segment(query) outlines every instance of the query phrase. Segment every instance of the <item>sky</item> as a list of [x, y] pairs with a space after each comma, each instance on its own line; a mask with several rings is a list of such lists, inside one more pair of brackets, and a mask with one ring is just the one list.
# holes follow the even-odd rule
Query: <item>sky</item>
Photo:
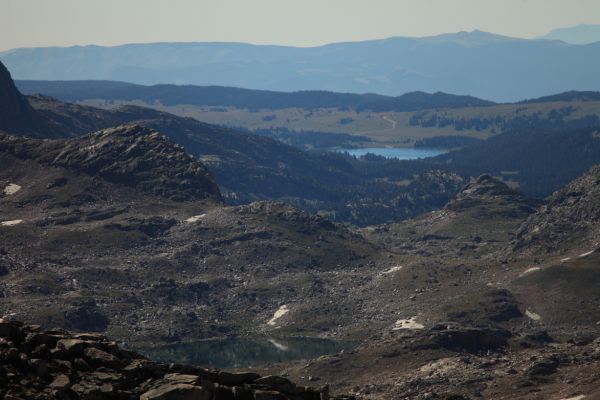
[[581, 24], [600, 24], [600, 0], [594, 0], [0, 0], [0, 51], [20, 47], [62, 46], [96, 44], [101, 45], [115, 45], [127, 43], [213, 41], [229, 41], [300, 46], [313, 46], [342, 41], [353, 41], [400, 36], [428, 36], [451, 32], [481, 30], [515, 37], [530, 38], [541, 36], [553, 29]]

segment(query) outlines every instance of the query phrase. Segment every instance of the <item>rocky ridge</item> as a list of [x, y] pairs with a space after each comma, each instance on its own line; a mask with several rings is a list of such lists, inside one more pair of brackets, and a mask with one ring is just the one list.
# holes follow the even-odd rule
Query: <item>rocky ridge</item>
[[114, 128], [107, 129], [78, 138], [42, 141], [18, 137], [3, 137], [0, 143], [0, 151], [8, 152], [21, 159], [33, 159], [40, 163], [53, 167], [60, 167], [103, 179], [107, 181], [131, 187], [138, 190], [178, 201], [211, 198], [218, 202], [222, 201], [218, 187], [211, 174], [202, 163], [186, 153], [183, 148], [156, 131], [136, 125], [125, 125]]
[[520, 252], [533, 253], [563, 252], [572, 247], [595, 248], [600, 247], [600, 165], [596, 165], [585, 174], [553, 194], [539, 211], [528, 218], [518, 230], [514, 249]]
[[25, 97], [17, 89], [13, 82], [9, 72], [4, 65], [0, 62], [0, 131], [33, 135], [38, 136], [48, 135], [49, 131], [46, 125], [42, 119], [31, 106]]
[[461, 256], [465, 254], [488, 257], [497, 250], [503, 250], [509, 241], [514, 239], [516, 230], [527, 217], [536, 211], [540, 204], [537, 200], [532, 199], [513, 189], [503, 182], [488, 175], [481, 175], [468, 183], [441, 209], [420, 216], [414, 219], [395, 224], [383, 225], [366, 229], [366, 235], [381, 243], [389, 249], [400, 252], [411, 252], [423, 255], [450, 253]]
[[42, 331], [38, 326], [25, 325], [15, 320], [0, 319], [0, 395], [5, 399], [19, 400], [32, 399], [94, 400], [109, 399], [172, 400], [178, 399], [225, 400], [304, 400], [351, 399], [346, 396], [330, 396], [327, 385], [316, 388], [296, 385], [288, 379], [278, 376], [261, 376], [253, 372], [237, 373], [214, 371], [187, 365], [156, 363], [139, 354], [122, 349], [113, 341], [100, 334], [90, 333], [77, 334], [58, 329]]
[[489, 216], [499, 216], [508, 218], [512, 218], [526, 216], [534, 212], [540, 203], [511, 188], [506, 184], [486, 174], [484, 174], [472, 180], [453, 197], [443, 209], [456, 212], [465, 211], [470, 211], [477, 209], [482, 212], [488, 211]]

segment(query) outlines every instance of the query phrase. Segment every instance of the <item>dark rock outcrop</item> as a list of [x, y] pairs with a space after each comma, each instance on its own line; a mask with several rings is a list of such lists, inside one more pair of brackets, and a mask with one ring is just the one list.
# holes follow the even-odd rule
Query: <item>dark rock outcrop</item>
[[412, 346], [415, 349], [437, 349], [441, 348], [456, 351], [462, 351], [472, 353], [484, 353], [501, 349], [508, 345], [508, 341], [512, 336], [510, 332], [501, 329], [468, 327], [450, 324], [439, 324], [431, 329], [427, 334], [418, 338]]
[[27, 100], [16, 88], [9, 72], [4, 65], [0, 62], [0, 131], [11, 133], [26, 134], [32, 136], [44, 136], [48, 134], [48, 128], [40, 117], [29, 104]]
[[587, 173], [553, 194], [539, 211], [529, 217], [518, 230], [514, 249], [523, 252], [550, 252], [560, 250], [566, 250], [573, 246], [579, 246], [588, 244], [593, 246], [600, 236], [600, 165], [596, 165]]

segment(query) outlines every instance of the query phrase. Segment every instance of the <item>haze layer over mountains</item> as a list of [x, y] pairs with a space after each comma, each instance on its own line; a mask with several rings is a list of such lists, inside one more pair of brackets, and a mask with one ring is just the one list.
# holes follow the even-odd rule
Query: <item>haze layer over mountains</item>
[[[417, 90], [470, 95], [495, 101], [516, 101], [571, 90], [600, 90], [600, 42], [583, 45], [571, 44], [558, 40], [512, 38], [479, 31], [471, 31], [421, 38], [399, 37], [358, 42], [336, 43], [323, 46], [306, 48], [235, 43], [167, 43], [129, 44], [115, 47], [89, 46], [32, 48], [14, 49], [0, 53], [0, 60], [13, 72], [16, 79], [58, 80], [113, 80], [144, 84], [164, 83], [230, 86], [283, 91], [314, 90], [395, 95]], [[550, 36], [554, 39], [563, 37], [559, 33]]]

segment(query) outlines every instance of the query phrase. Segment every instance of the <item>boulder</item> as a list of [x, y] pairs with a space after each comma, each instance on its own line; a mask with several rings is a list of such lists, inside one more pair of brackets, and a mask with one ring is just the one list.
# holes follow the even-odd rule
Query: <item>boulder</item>
[[68, 351], [72, 355], [81, 355], [86, 347], [90, 346], [93, 342], [83, 340], [79, 339], [61, 339], [56, 343], [56, 348]]
[[140, 400], [212, 400], [212, 393], [206, 389], [200, 386], [190, 385], [191, 384], [178, 383], [174, 384], [168, 383], [157, 388], [149, 390], [140, 396]]
[[79, 333], [77, 334], [73, 334], [72, 336], [73, 338], [88, 341], [96, 341], [101, 342], [108, 341], [107, 337], [105, 335], [98, 333]]
[[71, 384], [70, 380], [68, 376], [64, 374], [59, 374], [61, 375], [56, 376], [54, 380], [50, 383], [49, 387], [53, 389], [63, 391], [61, 390], [66, 390], [70, 388]]
[[0, 338], [5, 338], [14, 341], [21, 341], [24, 335], [19, 325], [13, 321], [8, 320], [0, 317]]
[[141, 381], [150, 379], [161, 378], [164, 376], [168, 369], [166, 365], [159, 364], [143, 359], [134, 359], [120, 371], [129, 381]]
[[278, 376], [266, 376], [255, 380], [254, 384], [262, 386], [279, 392], [286, 393], [294, 393], [296, 390], [296, 386], [288, 379]]
[[249, 390], [244, 387], [235, 386], [231, 388], [235, 400], [253, 400], [253, 398], [252, 394]]
[[246, 384], [254, 383], [261, 376], [253, 372], [241, 373], [232, 373], [220, 371], [218, 377], [218, 383], [227, 386], [242, 386]]
[[214, 399], [217, 400], [236, 400], [235, 396], [231, 388], [226, 386], [218, 385], [214, 388], [213, 395], [214, 393]]
[[199, 383], [199, 377], [195, 375], [175, 373], [171, 373], [164, 376], [163, 380], [168, 381], [171, 383], [181, 383], [193, 385], [198, 385]]
[[104, 398], [109, 398], [108, 396], [104, 396], [99, 386], [94, 383], [86, 381], [79, 381], [79, 382], [71, 386], [71, 390], [77, 394], [78, 398], [89, 400], [101, 400]]
[[560, 363], [559, 358], [552, 356], [535, 362], [526, 369], [525, 375], [530, 378], [537, 378], [545, 376], [550, 375], [556, 372]]
[[39, 377], [41, 378], [45, 378], [48, 374], [48, 364], [45, 360], [41, 359], [29, 359], [28, 362], [29, 370]]
[[267, 390], [256, 390], [254, 393], [254, 400], [287, 400], [288, 398], [280, 392]]
[[118, 369], [122, 368], [122, 362], [118, 358], [111, 354], [96, 348], [90, 347], [84, 349], [83, 353], [85, 357], [93, 367], [106, 367], [112, 369]]
[[83, 359], [81, 358], [75, 358], [73, 362], [74, 369], [78, 371], [87, 372], [92, 370], [91, 366]]

